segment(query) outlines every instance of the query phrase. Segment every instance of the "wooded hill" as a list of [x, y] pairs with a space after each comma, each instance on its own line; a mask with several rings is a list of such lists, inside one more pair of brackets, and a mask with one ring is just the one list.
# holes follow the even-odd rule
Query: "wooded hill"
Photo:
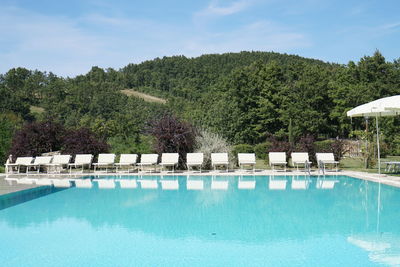
[[[363, 129], [363, 119], [351, 120], [345, 116], [346, 111], [356, 106], [381, 97], [400, 94], [400, 60], [389, 62], [377, 51], [374, 55], [361, 58], [359, 62], [350, 62], [345, 65], [333, 64], [292, 55], [267, 52], [246, 52], [215, 55], [205, 55], [195, 58], [180, 56], [158, 58], [138, 64], [130, 64], [119, 70], [94, 67], [86, 74], [71, 78], [59, 77], [51, 73], [21, 68], [12, 69], [0, 76], [0, 127], [2, 159], [5, 154], [13, 133], [24, 121], [41, 120], [51, 118], [70, 128], [85, 126], [91, 129], [110, 144], [114, 152], [142, 152], [150, 149], [150, 140], [146, 133], [146, 124], [163, 113], [171, 112], [197, 126], [220, 134], [233, 144], [245, 143], [254, 144], [264, 142], [270, 134], [282, 138], [288, 138], [288, 128], [291, 123], [293, 139], [309, 134], [318, 137], [348, 137], [354, 129]], [[400, 122], [398, 118], [388, 118], [383, 121], [383, 135], [387, 142], [394, 144], [400, 143], [399, 128]], [[149, 102], [135, 95], [127, 96], [127, 89], [165, 99], [167, 103]]]

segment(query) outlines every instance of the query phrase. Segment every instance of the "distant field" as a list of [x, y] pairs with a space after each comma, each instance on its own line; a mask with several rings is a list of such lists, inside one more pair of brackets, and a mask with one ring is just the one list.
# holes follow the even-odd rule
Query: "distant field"
[[129, 89], [120, 90], [122, 91], [120, 92], [128, 96], [132, 96], [140, 98], [144, 100], [144, 101], [151, 102], [155, 103], [166, 104], [167, 100], [153, 96], [140, 92]]
[[30, 106], [30, 112], [32, 113], [36, 113], [40, 114], [44, 112], [45, 111], [44, 108], [36, 106]]

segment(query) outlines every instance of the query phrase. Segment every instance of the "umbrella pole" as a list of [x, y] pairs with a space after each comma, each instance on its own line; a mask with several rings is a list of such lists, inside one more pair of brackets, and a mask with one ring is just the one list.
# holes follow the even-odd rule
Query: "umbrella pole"
[[381, 174], [380, 154], [380, 150], [379, 135], [379, 130], [378, 115], [376, 115], [376, 126], [377, 130], [376, 128], [377, 134], [377, 145], [378, 161], [378, 174]]

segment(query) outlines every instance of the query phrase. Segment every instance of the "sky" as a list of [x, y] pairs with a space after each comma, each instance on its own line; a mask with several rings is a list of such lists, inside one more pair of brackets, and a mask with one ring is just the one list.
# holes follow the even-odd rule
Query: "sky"
[[94, 66], [118, 69], [130, 63], [138, 63], [158, 57], [181, 55], [196, 57], [204, 54], [249, 51], [270, 51], [291, 54], [343, 64], [371, 55], [378, 49], [389, 62], [400, 58], [400, 0], [394, 0], [229, 0], [207, 0], [201, 1], [191, 0], [73, 0], [65, 1], [43, 0], [0, 0], [0, 73], [6, 73], [10, 68], [21, 67], [54, 73], [68, 78], [87, 73]]

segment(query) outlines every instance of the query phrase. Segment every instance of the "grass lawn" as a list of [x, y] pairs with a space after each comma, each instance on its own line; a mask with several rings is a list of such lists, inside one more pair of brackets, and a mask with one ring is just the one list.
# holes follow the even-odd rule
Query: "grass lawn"
[[[365, 169], [364, 167], [364, 163], [362, 158], [344, 158], [342, 159], [341, 159], [339, 167], [343, 170], [361, 171], [365, 172], [376, 173], [378, 172], [378, 168], [377, 166], [373, 168]], [[384, 173], [393, 175], [400, 176], [400, 173], [396, 174], [397, 173], [389, 173], [385, 172], [386, 165], [385, 162], [392, 161], [400, 161], [400, 156], [389, 156], [386, 158], [381, 158], [381, 173]], [[259, 159], [257, 159], [256, 164], [256, 169], [270, 169], [270, 168], [267, 161]], [[316, 166], [313, 166], [313, 169], [316, 169]], [[290, 162], [288, 166], [291, 166]]]

